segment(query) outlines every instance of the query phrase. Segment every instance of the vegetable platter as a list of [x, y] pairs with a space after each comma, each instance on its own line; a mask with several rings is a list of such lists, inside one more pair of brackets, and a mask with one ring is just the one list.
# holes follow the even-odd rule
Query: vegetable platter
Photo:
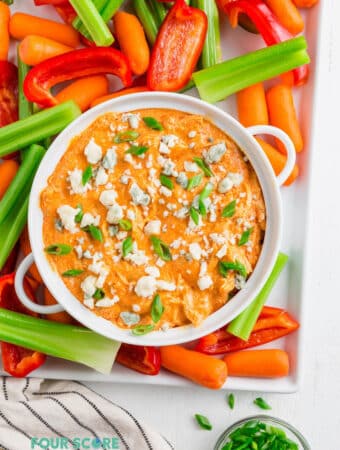
[[[295, 84], [303, 84], [294, 89], [294, 99], [304, 142], [303, 152], [298, 154], [299, 175], [289, 187], [282, 187], [284, 214], [284, 231], [281, 251], [289, 256], [289, 261], [269, 295], [267, 304], [288, 311], [289, 315], [280, 314], [287, 321], [288, 327], [291, 319], [291, 331], [295, 330], [299, 321], [300, 329], [287, 336], [254, 349], [277, 349], [271, 356], [281, 358], [280, 348], [289, 354], [290, 368], [288, 376], [277, 378], [236, 377], [231, 374], [222, 388], [228, 390], [245, 390], [289, 393], [297, 390], [301, 377], [301, 355], [304, 350], [303, 335], [304, 285], [308, 277], [304, 272], [304, 262], [307, 255], [308, 241], [308, 212], [311, 160], [314, 149], [312, 140], [314, 119], [313, 102], [318, 88], [317, 77], [318, 41], [321, 37], [320, 26], [324, 6], [321, 2], [312, 8], [302, 9], [301, 13], [305, 24], [304, 34], [308, 43], [308, 53], [311, 59], [309, 79], [304, 84], [305, 70], [300, 55], [304, 50], [302, 41], [296, 40], [296, 54], [274, 59], [273, 53], [266, 61], [267, 77], [256, 79], [258, 71], [256, 66], [251, 66], [251, 59], [247, 60], [248, 72], [253, 72], [252, 84], [264, 81], [267, 93], [275, 83], [272, 78], [291, 69], [288, 76], [293, 77]], [[156, 376], [149, 376], [124, 368], [123, 351], [118, 360], [122, 364], [115, 364], [110, 374], [100, 374], [85, 366], [57, 358], [48, 357], [44, 365], [37, 355], [36, 367], [42, 367], [32, 372], [31, 376], [55, 379], [73, 379], [85, 381], [100, 381], [120, 383], [130, 383], [169, 386], [192, 386], [191, 382], [164, 369]], [[207, 77], [200, 72], [193, 77], [199, 91], [186, 85], [183, 94], [209, 99], [212, 103], [218, 101], [217, 106], [237, 118], [238, 114], [241, 122], [245, 124], [249, 118], [246, 114], [241, 121], [242, 108], [241, 103], [250, 101], [249, 94], [244, 98], [239, 94], [237, 105], [235, 92], [247, 87], [250, 83], [242, 85], [242, 74], [247, 71], [239, 66], [241, 84], [237, 84], [235, 75], [228, 80], [224, 79], [214, 86], [207, 84]], [[266, 47], [261, 37], [240, 27], [232, 28], [229, 23], [236, 19], [230, 11], [229, 18], [220, 11], [219, 15], [223, 61]], [[41, 39], [36, 40], [34, 36], [26, 37], [19, 48], [21, 59], [29, 65], [39, 64], [42, 56], [37, 49], [39, 45], [52, 56], [66, 52], [65, 46], [74, 47], [78, 38], [73, 32], [67, 33], [56, 28], [50, 31], [59, 35], [58, 43], [42, 43]], [[174, 91], [184, 88], [176, 83], [181, 79], [189, 81], [198, 57], [193, 49], [185, 67], [177, 80], [164, 79], [156, 62], [163, 55], [153, 52], [147, 78], [148, 88]], [[115, 35], [124, 54], [135, 62], [131, 66], [135, 75], [143, 74], [148, 66], [147, 56], [141, 51], [137, 56], [133, 47], [121, 30], [132, 26], [135, 32], [140, 24], [127, 21], [123, 15], [114, 17]], [[25, 93], [31, 96], [31, 100], [42, 106], [53, 107], [59, 101], [68, 100], [67, 88], [56, 96], [57, 101], [38, 85], [52, 68], [47, 65], [39, 72], [30, 76]], [[12, 13], [17, 12], [30, 14], [59, 22], [61, 19], [51, 5], [44, 5], [44, 1], [36, 0], [36, 4], [40, 3], [44, 6], [36, 6], [33, 1], [15, 0], [10, 7]], [[85, 15], [81, 18], [88, 27], [85, 31], [87, 41], [82, 38], [86, 45], [91, 37], [100, 46], [107, 46], [111, 44], [112, 36], [107, 29], [95, 25], [96, 14], [89, 19]], [[101, 97], [122, 87], [116, 79], [110, 81], [110, 87], [99, 75], [95, 85], [98, 92], [94, 94], [94, 101], [92, 105], [96, 104], [96, 97]], [[280, 28], [276, 32], [285, 40], [296, 35], [300, 28], [299, 17], [285, 24], [284, 31]], [[213, 38], [201, 56], [201, 62], [207, 67], [219, 54], [210, 51], [213, 47]], [[37, 134], [37, 141], [26, 143], [35, 145], [35, 164], [39, 164], [44, 154], [45, 141], [39, 140]], [[141, 21], [143, 22], [143, 11], [139, 9], [142, 4], [136, 1], [125, 1], [120, 9], [133, 13], [132, 2]], [[152, 0], [155, 17], [162, 21], [168, 11], [162, 3]], [[195, 24], [198, 40], [204, 33], [204, 22], [199, 14], [194, 14], [191, 19]], [[150, 20], [142, 24], [149, 41], [153, 41], [155, 37], [155, 25]], [[279, 42], [276, 35], [258, 27], [269, 46]], [[19, 20], [12, 27], [12, 33], [16, 34], [19, 41], [25, 36], [20, 36], [26, 25]], [[129, 75], [120, 67], [119, 71], [111, 71], [112, 74], [118, 75], [125, 86], [130, 87]], [[267, 97], [267, 103], [278, 104], [283, 94], [272, 91]], [[69, 123], [78, 113], [64, 103], [66, 110], [62, 115]], [[262, 311], [263, 319], [276, 316], [278, 310], [270, 308]], [[162, 351], [163, 365], [176, 357], [166, 350]], [[68, 124], [56, 121], [50, 135], [58, 132]], [[291, 137], [297, 149], [301, 151], [298, 133], [293, 130]], [[16, 47], [11, 43], [9, 61], [16, 61]], [[36, 169], [29, 160], [31, 154], [27, 151], [23, 164], [31, 165], [32, 171]], [[67, 79], [58, 77], [58, 73], [47, 88]], [[79, 0], [71, 0], [72, 5], [76, 10], [83, 3]], [[205, 2], [193, 0], [190, 5], [200, 8]], [[269, 1], [265, 2], [274, 9], [281, 2]], [[82, 354], [77, 358], [69, 355], [69, 360], [81, 362]], [[6, 155], [8, 149], [0, 147], [0, 155]], [[34, 348], [36, 352], [45, 350], [49, 344], [44, 343], [44, 348]], [[80, 83], [77, 92], [89, 87]], [[102, 64], [108, 57], [103, 48]], [[242, 23], [245, 28], [254, 27], [251, 23]], [[292, 117], [286, 116], [290, 125], [295, 121]], [[87, 59], [91, 59], [91, 46], [89, 46]], [[229, 364], [236, 367], [239, 361], [230, 361]], [[70, 58], [70, 70], [76, 70]], [[294, 64], [293, 57], [300, 58], [299, 62]], [[88, 109], [82, 104], [78, 104], [81, 110]], [[220, 0], [220, 5], [226, 5], [228, 1]], [[12, 341], [11, 344], [21, 344], [20, 340]], [[81, 30], [84, 24], [78, 23], [77, 28]], [[111, 13], [101, 11], [102, 17]], [[166, 32], [162, 28], [163, 38], [166, 39]], [[275, 104], [270, 114], [274, 117]], [[139, 85], [134, 92], [142, 91]], [[301, 0], [297, 0], [293, 3], [305, 3]], [[229, 356], [224, 359], [228, 366]], [[213, 18], [208, 26], [213, 27]], [[52, 351], [48, 354], [60, 356]], [[0, 368], [1, 375], [7, 373]], [[176, 4], [185, 4], [179, 0]], [[95, 75], [88, 71], [86, 75]], [[63, 104], [55, 108], [64, 108]], [[33, 317], [31, 326], [35, 326]], [[111, 66], [116, 63], [111, 59]], [[279, 364], [286, 364], [282, 359]], [[201, 342], [192, 346], [205, 344]], [[273, 50], [268, 46], [269, 53]], [[152, 355], [144, 356], [151, 359]], [[293, 54], [293, 48], [288, 49]], [[10, 316], [7, 322], [10, 326]], [[13, 284], [12, 278], [8, 283]], [[48, 114], [45, 121], [49, 121]], [[106, 361], [103, 366], [111, 362]]]

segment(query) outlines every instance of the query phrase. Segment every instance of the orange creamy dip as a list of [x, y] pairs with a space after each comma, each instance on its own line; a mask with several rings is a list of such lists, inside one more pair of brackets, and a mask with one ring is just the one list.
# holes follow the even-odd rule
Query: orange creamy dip
[[[245, 278], [238, 270], [229, 270], [221, 274], [220, 262], [240, 263], [249, 277], [257, 262], [261, 249], [265, 227], [265, 208], [261, 189], [255, 172], [234, 141], [204, 117], [173, 110], [159, 109], [144, 109], [127, 114], [109, 113], [100, 116], [83, 132], [73, 139], [41, 194], [41, 206], [44, 214], [43, 235], [45, 245], [64, 243], [70, 246], [70, 253], [59, 256], [46, 253], [50, 263], [61, 276], [66, 286], [75, 296], [96, 314], [124, 328], [153, 323], [151, 313], [153, 299], [159, 294], [164, 311], [154, 329], [165, 329], [191, 323], [197, 326], [212, 313], [220, 308], [244, 285]], [[193, 160], [194, 157], [202, 158], [213, 173], [209, 178]], [[143, 122], [144, 117], [152, 117], [162, 125], [162, 130], [152, 129]], [[148, 147], [141, 156], [127, 152], [132, 146]], [[61, 274], [71, 270], [84, 271], [76, 276], [66, 277]], [[155, 249], [152, 243], [156, 238], [166, 245]], [[82, 180], [85, 169], [89, 176], [93, 173], [84, 187]], [[222, 217], [222, 212], [228, 204], [230, 217]], [[169, 187], [161, 186], [160, 174], [166, 175], [161, 179]], [[201, 193], [212, 190], [206, 198]], [[128, 252], [123, 256], [122, 247]], [[128, 138], [131, 142], [119, 142]]]

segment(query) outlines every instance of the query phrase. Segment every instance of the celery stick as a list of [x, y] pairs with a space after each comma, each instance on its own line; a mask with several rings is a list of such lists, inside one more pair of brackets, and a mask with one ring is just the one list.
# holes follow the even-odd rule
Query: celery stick
[[208, 27], [207, 34], [205, 42], [200, 60], [200, 64], [203, 69], [213, 66], [219, 63], [221, 60], [222, 55], [221, 50], [220, 33], [219, 18], [219, 14], [217, 6], [215, 0], [192, 0], [192, 6], [200, 9], [206, 13], [208, 20]]
[[288, 256], [282, 253], [279, 253], [277, 260], [269, 277], [258, 296], [256, 298], [242, 313], [231, 322], [227, 328], [228, 332], [246, 341], [248, 340], [258, 318], [265, 303], [277, 280], [288, 260]]
[[121, 6], [124, 0], [108, 0], [102, 10], [100, 10], [100, 13], [105, 23], [109, 22], [109, 21], [119, 9]]
[[163, 3], [161, 3], [157, 0], [149, 0], [150, 8], [153, 16], [158, 28], [159, 30], [159, 28], [163, 22], [168, 12], [168, 11]]
[[244, 88], [254, 84], [274, 77], [310, 62], [308, 54], [306, 50], [307, 44], [304, 36], [288, 40], [276, 45], [270, 46], [241, 56], [221, 63], [193, 74], [193, 79], [202, 99], [211, 103], [221, 101], [226, 97]]
[[20, 60], [19, 51], [17, 55], [18, 69], [18, 103], [19, 119], [23, 119], [28, 117], [33, 114], [33, 104], [28, 101], [23, 91], [23, 82], [26, 76], [30, 69], [31, 68]]
[[98, 46], [109, 46], [115, 41], [107, 25], [102, 18], [99, 12], [92, 1], [93, 0], [70, 0], [71, 4], [77, 13], [79, 17], [88, 31], [92, 39], [96, 44]]
[[33, 144], [27, 149], [25, 157], [18, 171], [4, 195], [0, 201], [0, 224], [3, 222], [12, 209], [14, 209], [25, 187], [31, 187], [35, 173], [45, 153], [45, 148], [39, 145]]
[[156, 22], [152, 14], [151, 8], [149, 6], [146, 2], [146, 0], [133, 0], [133, 6], [136, 13], [138, 17], [141, 22], [148, 40], [150, 44], [154, 45], [158, 32], [158, 27]]
[[51, 108], [46, 109], [31, 116], [0, 128], [0, 158], [19, 149], [22, 149], [29, 145], [40, 141], [48, 137], [55, 135], [61, 131], [77, 117], [82, 113], [74, 101], [68, 101]]
[[[87, 34], [87, 30], [79, 16], [76, 16], [73, 21], [72, 24], [73, 27], [82, 33], [84, 29], [85, 30]], [[92, 0], [92, 2], [96, 9], [100, 12], [104, 7], [107, 1], [108, 0]]]
[[115, 358], [121, 343], [106, 338], [83, 327], [63, 324], [18, 313], [0, 308], [0, 340], [34, 350], [52, 356], [80, 363], [90, 367], [102, 373], [107, 374], [111, 371]]

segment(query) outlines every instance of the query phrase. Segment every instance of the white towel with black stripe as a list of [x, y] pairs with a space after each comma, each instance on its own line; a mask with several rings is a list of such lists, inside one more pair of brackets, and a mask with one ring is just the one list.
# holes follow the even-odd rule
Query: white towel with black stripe
[[49, 449], [93, 449], [148, 450], [170, 450], [174, 448], [164, 437], [139, 421], [127, 410], [115, 404], [76, 381], [63, 381], [43, 380], [34, 378], [18, 379], [7, 377], [0, 377], [0, 450]]

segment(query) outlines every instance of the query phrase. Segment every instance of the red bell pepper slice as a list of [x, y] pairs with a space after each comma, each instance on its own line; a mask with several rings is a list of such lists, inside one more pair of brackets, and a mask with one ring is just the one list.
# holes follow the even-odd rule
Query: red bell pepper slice
[[74, 20], [77, 15], [77, 13], [69, 2], [64, 3], [60, 4], [55, 4], [54, 7], [57, 12], [62, 19], [66, 24], [72, 25], [73, 20]]
[[85, 48], [72, 51], [49, 59], [40, 63], [30, 70], [24, 81], [23, 89], [26, 97], [29, 101], [37, 103], [43, 107], [50, 107], [56, 105], [58, 102], [54, 96], [49, 91], [52, 87], [59, 83], [81, 77], [98, 74], [112, 74], [118, 76], [125, 87], [129, 87], [132, 83], [132, 75], [127, 58], [119, 51], [113, 48], [99, 47], [94, 48]]
[[119, 350], [116, 360], [119, 363], [131, 369], [143, 374], [150, 375], [156, 375], [159, 373], [161, 366], [161, 358], [159, 349], [155, 347], [146, 347], [126, 344], [122, 344]]
[[215, 355], [238, 351], [244, 349], [253, 347], [267, 343], [291, 333], [299, 328], [299, 323], [292, 318], [287, 312], [280, 308], [268, 307], [264, 307], [247, 342], [232, 335], [226, 331], [225, 327], [200, 339], [196, 347], [196, 350], [206, 354]]
[[[235, 27], [238, 25], [239, 14], [245, 14], [252, 21], [268, 46], [276, 44], [294, 37], [278, 20], [267, 5], [263, 0], [218, 0], [219, 8], [228, 15], [232, 26]], [[309, 73], [309, 68], [307, 64], [291, 71], [291, 77], [283, 76], [284, 80], [290, 84], [299, 85], [306, 83]]]
[[66, 0], [34, 0], [34, 2], [36, 6], [47, 5], [63, 5], [68, 3], [68, 1]]
[[187, 5], [184, 0], [177, 0], [165, 18], [159, 31], [151, 56], [150, 64], [147, 75], [147, 85], [150, 90], [171, 91], [178, 91], [188, 83], [195, 68], [203, 48], [207, 30], [207, 18], [205, 13], [199, 9]]
[[[13, 344], [2, 342], [1, 345], [1, 353], [4, 370], [15, 377], [24, 377], [34, 370], [41, 366], [45, 362], [46, 356], [42, 353], [27, 349]], [[14, 285], [14, 280], [15, 274], [11, 272], [11, 274], [0, 277], [0, 307], [13, 311], [31, 315], [37, 315], [26, 309], [23, 305], [22, 305], [15, 292]], [[30, 298], [34, 301], [34, 297], [29, 283], [26, 279], [25, 288]]]

